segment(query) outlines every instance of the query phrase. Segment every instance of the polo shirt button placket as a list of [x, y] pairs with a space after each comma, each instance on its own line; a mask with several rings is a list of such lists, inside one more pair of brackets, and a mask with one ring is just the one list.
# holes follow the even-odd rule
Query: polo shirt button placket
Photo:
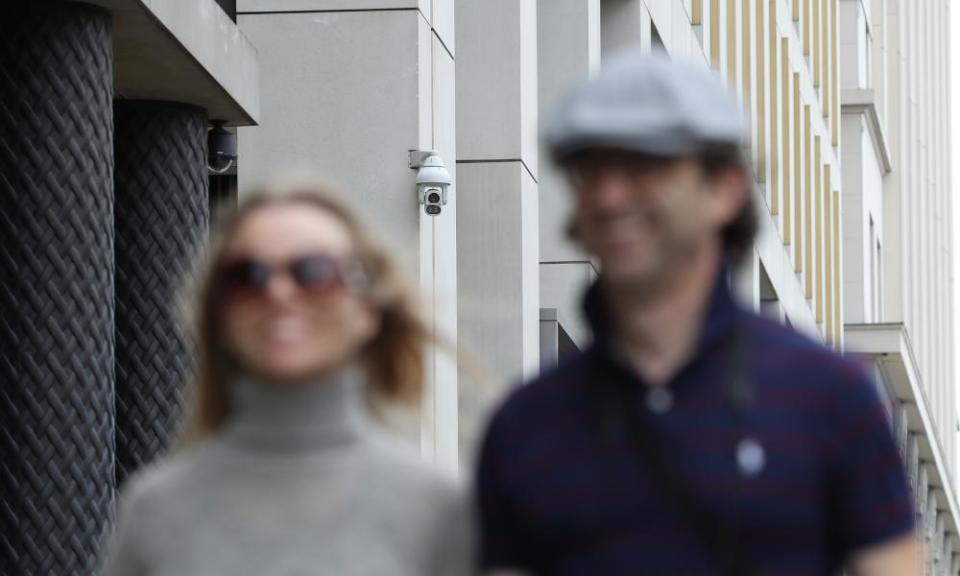
[[749, 478], [757, 476], [763, 471], [766, 463], [766, 455], [762, 445], [755, 439], [749, 436], [743, 438], [738, 442], [736, 450], [736, 456], [738, 467], [742, 476]]
[[674, 402], [674, 398], [672, 393], [665, 385], [651, 387], [647, 392], [646, 397], [646, 404], [648, 409], [653, 413], [661, 415], [667, 413], [672, 409]]

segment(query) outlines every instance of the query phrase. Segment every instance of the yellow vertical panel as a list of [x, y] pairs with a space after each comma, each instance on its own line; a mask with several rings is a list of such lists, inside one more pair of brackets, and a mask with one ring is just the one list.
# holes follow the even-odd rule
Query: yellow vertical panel
[[793, 184], [794, 196], [794, 213], [796, 222], [795, 231], [796, 240], [794, 244], [794, 271], [800, 273], [803, 267], [803, 245], [802, 240], [803, 212], [802, 177], [804, 173], [802, 161], [802, 134], [800, 86], [800, 77], [798, 72], [793, 72], [792, 76], [793, 98], [793, 114], [794, 178]]
[[844, 237], [840, 233], [840, 191], [838, 190], [833, 196], [833, 276], [834, 280], [833, 287], [834, 291], [833, 296], [833, 319], [838, 341], [843, 334], [843, 303], [840, 299], [843, 287], [843, 282], [840, 276], [840, 255], [844, 253], [841, 252], [840, 239]]
[[702, 25], [702, 0], [692, 0], [691, 13], [691, 23], [694, 25]]
[[804, 104], [803, 109], [804, 164], [805, 182], [804, 190], [805, 218], [805, 259], [804, 270], [806, 295], [808, 299], [813, 297], [813, 280], [814, 276], [813, 261], [813, 211], [812, 170], [813, 166], [812, 157], [812, 144], [811, 129], [810, 108], [809, 104]]
[[818, 134], [814, 140], [814, 185], [813, 189], [814, 197], [814, 212], [813, 216], [815, 227], [815, 273], [816, 281], [815, 285], [816, 313], [817, 324], [822, 324], [824, 320], [824, 237], [823, 198], [821, 152], [821, 138]]
[[840, 120], [841, 116], [839, 98], [839, 63], [838, 40], [838, 26], [837, 22], [838, 14], [838, 0], [831, 0], [831, 44], [832, 76], [830, 84], [831, 86], [831, 122], [832, 144], [835, 147], [839, 146], [840, 130]]
[[820, 10], [821, 0], [812, 0], [813, 8], [812, 23], [812, 36], [811, 40], [812, 46], [812, 53], [811, 57], [813, 86], [816, 88], [820, 86], [821, 71], [820, 73], [821, 63], [820, 59], [821, 57], [820, 43], [821, 35], [821, 17]]
[[[758, 0], [756, 4], [757, 11], [756, 26], [757, 83], [757, 110], [757, 137], [756, 141], [757, 161], [756, 169], [759, 184], [766, 183], [767, 150], [766, 145], [766, 82], [764, 70], [765, 66], [765, 49], [763, 41], [764, 20], [763, 15], [764, 1]], [[749, 33], [744, 36], [749, 37]]]
[[737, 27], [736, 16], [736, 4], [735, 0], [726, 0], [727, 8], [726, 28], [727, 36], [727, 77], [732, 86], [736, 86], [736, 31]]
[[828, 117], [829, 113], [829, 95], [830, 91], [828, 81], [830, 77], [830, 49], [832, 45], [829, 41], [829, 29], [828, 16], [829, 18], [828, 0], [821, 0], [820, 27], [821, 32], [819, 41], [820, 51], [820, 84], [821, 88], [820, 95], [820, 101], [823, 117]]
[[718, 69], [720, 61], [720, 41], [719, 34], [720, 30], [719, 21], [719, 0], [711, 0], [710, 21], [710, 53], [712, 66]]
[[790, 145], [792, 141], [792, 135], [790, 129], [790, 119], [791, 115], [790, 102], [790, 81], [791, 77], [789, 67], [789, 43], [787, 38], [782, 38], [780, 42], [781, 46], [781, 85], [780, 89], [782, 117], [782, 155], [781, 170], [783, 186], [784, 240], [785, 244], [793, 243], [793, 220], [792, 215], [793, 211], [791, 179], [794, 177], [791, 162]]
[[825, 216], [824, 227], [827, 232], [824, 234], [825, 252], [825, 316], [828, 341], [832, 344], [834, 340], [834, 289], [833, 244], [835, 236], [833, 230], [833, 206], [831, 188], [831, 167], [828, 163], [824, 168], [824, 186]]
[[800, 20], [800, 0], [790, 0], [792, 11], [792, 20], [796, 22]]
[[[750, 33], [750, 11], [749, 7], [751, 3], [747, 0], [742, 2], [741, 7], [741, 26], [742, 56], [741, 60], [742, 74], [742, 90], [744, 103], [749, 108], [752, 102], [751, 71], [750, 61], [752, 49]], [[757, 48], [758, 52], [762, 49]]]
[[[771, 213], [777, 216], [780, 212], [781, 181], [780, 162], [781, 158], [779, 128], [778, 124], [780, 119], [778, 94], [780, 82], [778, 72], [779, 58], [777, 58], [778, 38], [776, 19], [777, 0], [770, 0], [769, 13], [767, 30], [769, 41], [769, 96], [770, 149], [769, 158], [771, 170], [771, 181], [770, 185], [771, 197]], [[767, 92], [765, 88], [761, 91], [761, 95]]]
[[800, 19], [801, 27], [801, 32], [803, 48], [803, 55], [810, 55], [810, 33], [811, 29], [810, 14], [810, 6], [811, 0], [797, 0], [798, 2], [802, 1], [803, 12]]

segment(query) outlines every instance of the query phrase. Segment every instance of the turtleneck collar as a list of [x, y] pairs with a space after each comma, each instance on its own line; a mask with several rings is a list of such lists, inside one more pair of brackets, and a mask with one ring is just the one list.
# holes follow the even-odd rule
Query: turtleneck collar
[[363, 387], [363, 379], [358, 369], [349, 368], [315, 381], [293, 384], [275, 384], [251, 377], [239, 377], [231, 383], [232, 413], [225, 426], [223, 436], [228, 441], [252, 448], [275, 451], [306, 450], [351, 442], [359, 438], [366, 424], [366, 410]]

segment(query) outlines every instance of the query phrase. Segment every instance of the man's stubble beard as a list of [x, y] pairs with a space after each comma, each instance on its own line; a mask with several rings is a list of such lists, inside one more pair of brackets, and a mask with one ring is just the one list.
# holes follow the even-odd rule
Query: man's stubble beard
[[[684, 238], [679, 235], [666, 234], [661, 236], [656, 254], [651, 257], [652, 261], [648, 269], [631, 277], [626, 275], [614, 278], [606, 278], [608, 287], [618, 292], [630, 295], [631, 301], [640, 301], [655, 300], [681, 283], [691, 265], [705, 248], [702, 243], [692, 238]], [[601, 277], [603, 274], [603, 263], [601, 262]]]

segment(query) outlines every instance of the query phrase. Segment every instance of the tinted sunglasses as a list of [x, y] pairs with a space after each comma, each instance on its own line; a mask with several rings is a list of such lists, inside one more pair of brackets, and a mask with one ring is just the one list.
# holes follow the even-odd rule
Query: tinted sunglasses
[[568, 177], [575, 189], [582, 189], [594, 186], [607, 174], [614, 172], [624, 175], [632, 180], [648, 175], [661, 172], [676, 159], [629, 152], [608, 150], [596, 150], [582, 153], [568, 160], [565, 165]]
[[359, 263], [352, 260], [348, 262], [325, 254], [307, 254], [292, 259], [284, 263], [270, 264], [251, 258], [242, 258], [229, 262], [223, 266], [220, 278], [225, 292], [229, 295], [261, 295], [265, 292], [275, 274], [286, 274], [302, 291], [312, 294], [321, 294], [340, 287], [345, 287], [353, 291], [361, 291], [367, 286], [367, 279]]

